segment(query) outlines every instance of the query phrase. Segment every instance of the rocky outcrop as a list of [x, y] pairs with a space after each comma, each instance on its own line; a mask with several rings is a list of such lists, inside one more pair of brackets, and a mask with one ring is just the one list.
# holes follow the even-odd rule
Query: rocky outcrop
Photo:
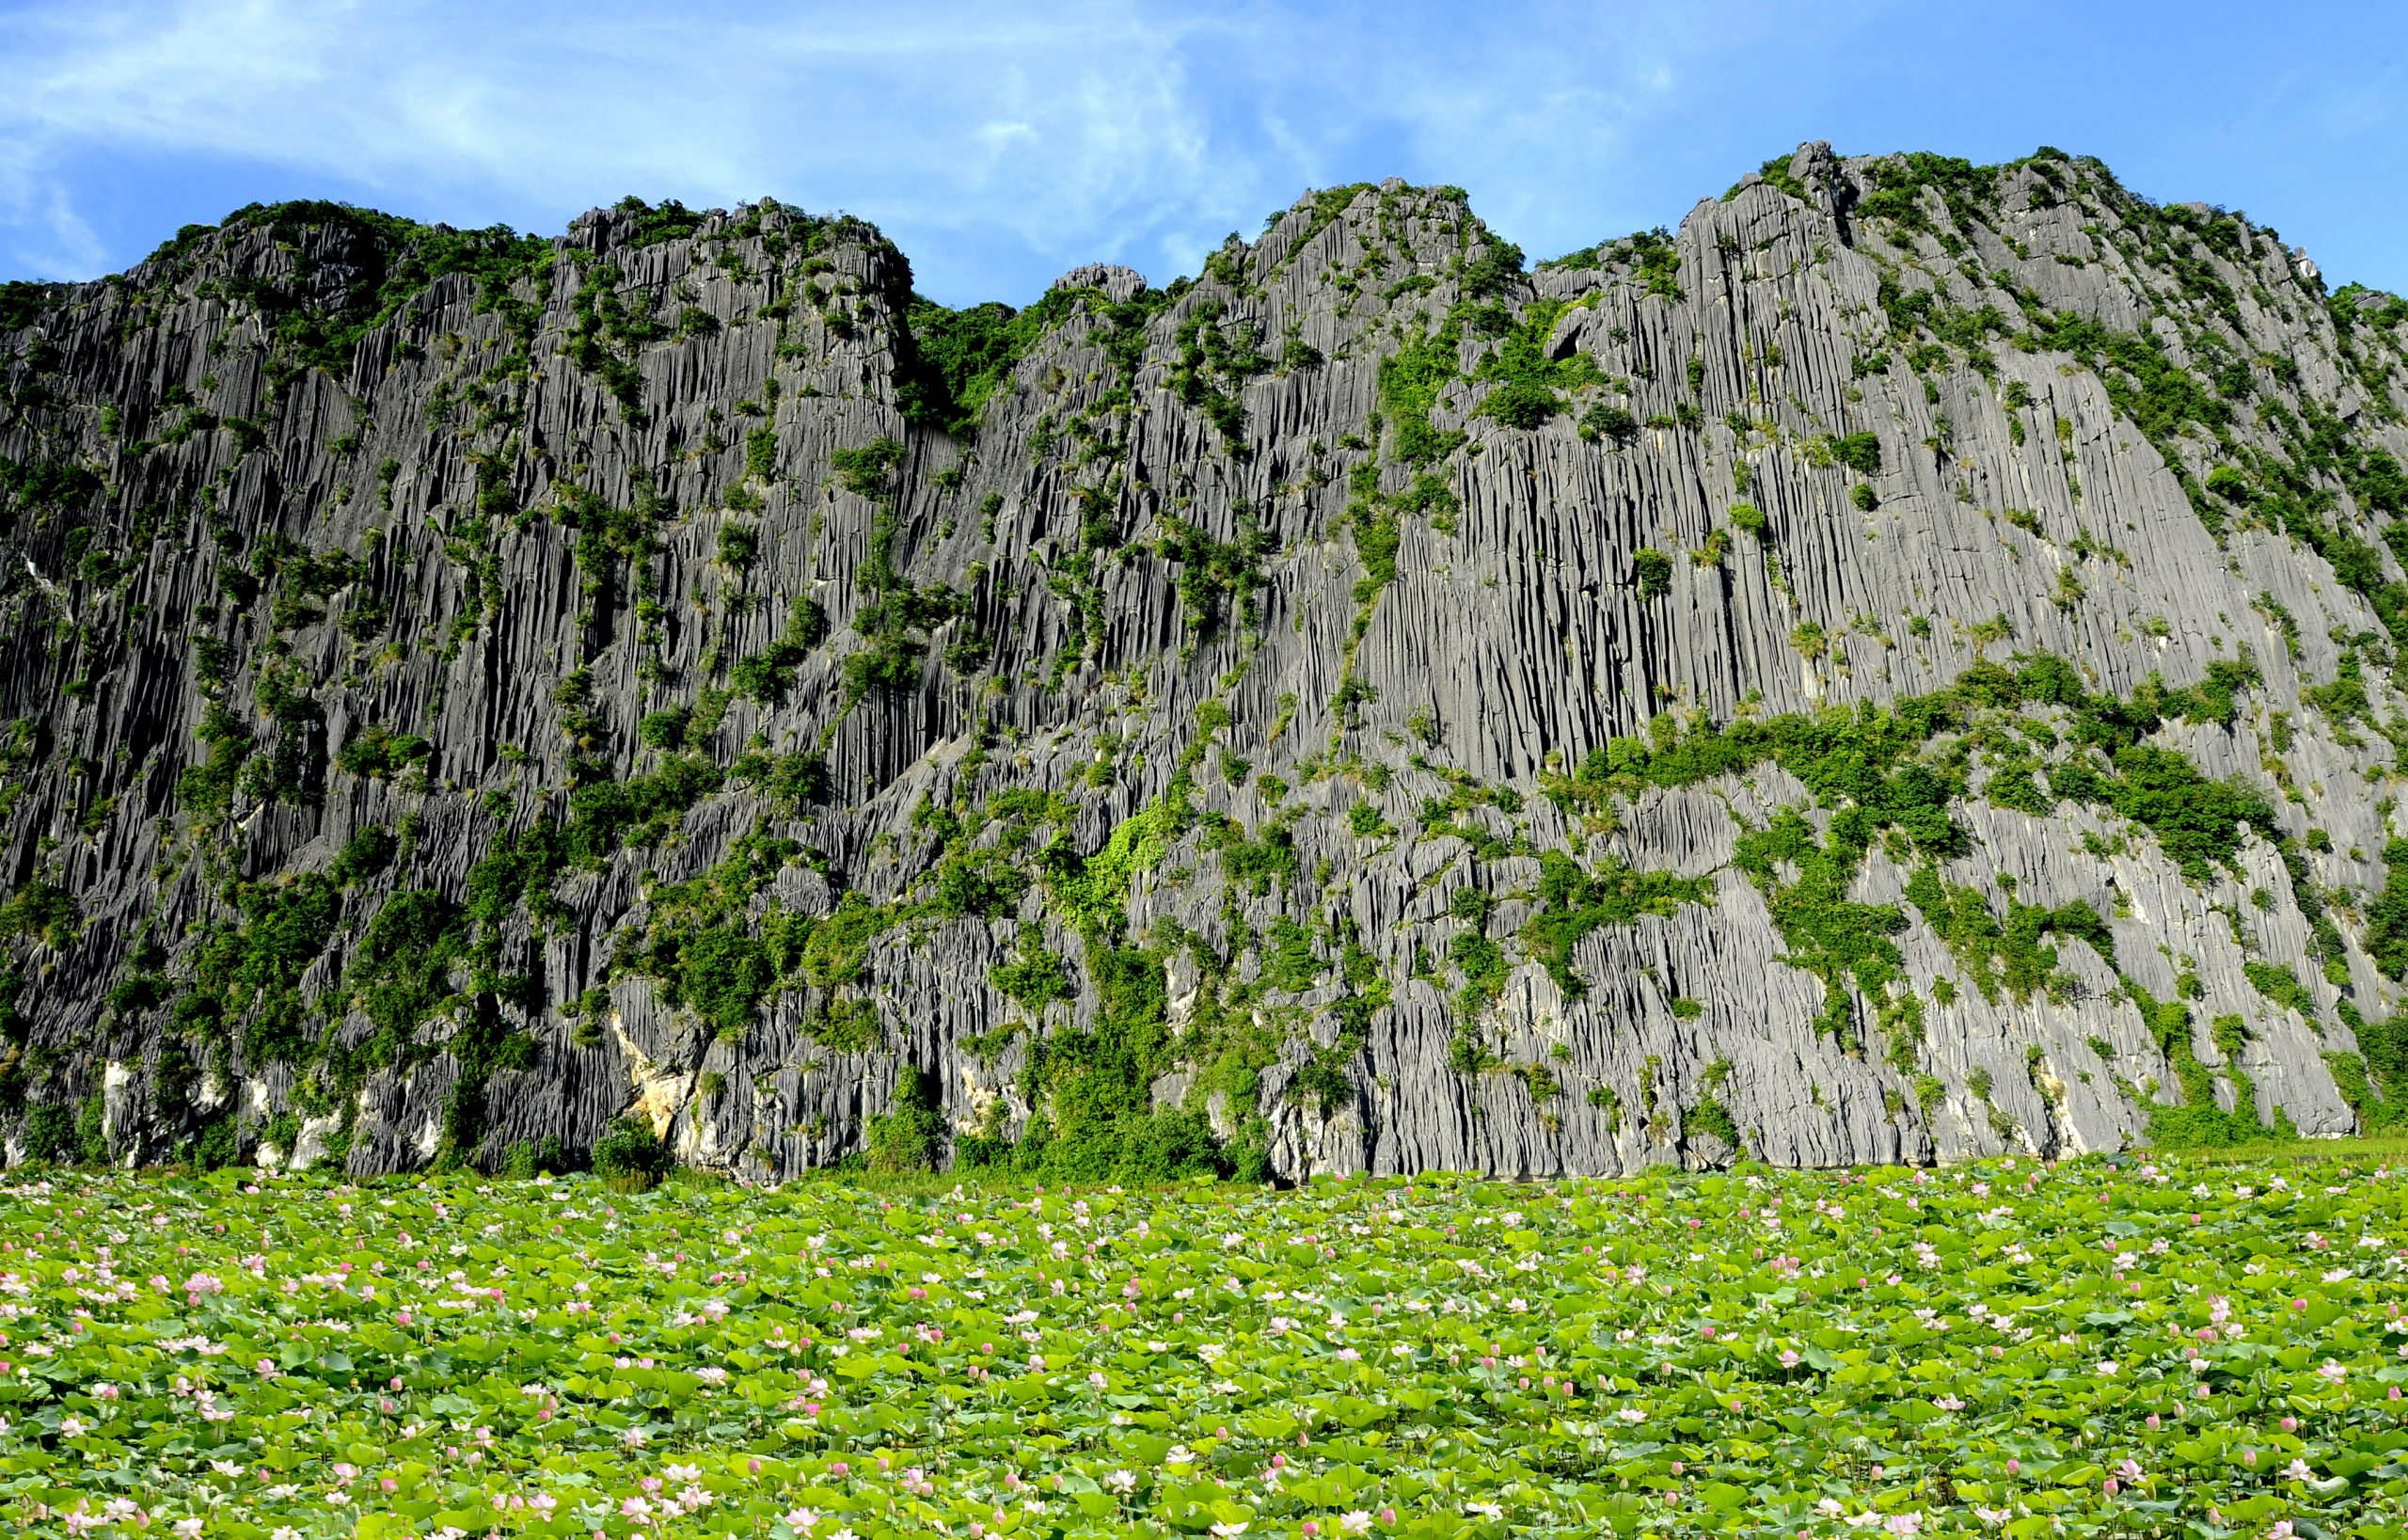
[[768, 1180], [842, 1159], [1002, 1161], [1076, 1177], [1192, 1169], [1608, 1171], [1660, 1161], [1817, 1164], [2106, 1149], [2279, 1124], [2331, 1135], [2390, 1116], [2391, 1015], [2408, 928], [2386, 905], [2400, 627], [2401, 302], [2324, 285], [2273, 232], [2208, 207], [2156, 208], [2054, 151], [2001, 168], [1806, 146], [1658, 231], [1530, 269], [1445, 188], [1319, 191], [1168, 290], [1105, 265], [1075, 270], [1029, 310], [943, 311], [911, 296], [908, 262], [870, 227], [779, 207], [597, 211], [556, 242], [426, 228], [321, 204], [246, 211], [111, 280], [0, 295], [5, 519], [8, 1100], [12, 1155], [344, 1161], [356, 1171], [576, 1158], [620, 1115], [646, 1118], [687, 1161]]

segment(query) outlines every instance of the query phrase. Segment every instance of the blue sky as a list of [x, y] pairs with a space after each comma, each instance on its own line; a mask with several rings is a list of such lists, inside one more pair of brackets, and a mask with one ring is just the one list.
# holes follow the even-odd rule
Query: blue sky
[[0, 278], [87, 278], [127, 266], [178, 229], [257, 199], [335, 198], [430, 220], [557, 232], [579, 210], [629, 193], [721, 207], [765, 195], [874, 219], [911, 256], [922, 291], [948, 303], [1028, 298], [1083, 261], [1121, 261], [1164, 282], [1311, 186], [1388, 176], [1464, 185], [1489, 224], [1539, 258], [1680, 216], [1770, 154], [1821, 137], [1846, 154], [1914, 148], [1996, 161], [2048, 144], [2101, 157], [2136, 191], [2241, 208], [2310, 251], [2332, 279], [2408, 291], [2408, 9], [2400, 2], [2340, 4], [1738, 3], [1217, 4], [657, 5], [194, 0], [0, 0]]

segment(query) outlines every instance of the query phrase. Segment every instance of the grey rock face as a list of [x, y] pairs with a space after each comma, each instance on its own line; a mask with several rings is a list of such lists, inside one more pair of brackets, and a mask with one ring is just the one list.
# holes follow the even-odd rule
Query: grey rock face
[[[1064, 276], [1060, 318], [966, 367], [909, 319], [909, 266], [873, 230], [768, 206], [696, 217], [597, 210], [558, 242], [435, 262], [458, 236], [277, 210], [183, 238], [119, 279], [8, 296], [1, 317], [7, 812], [11, 1151], [342, 1161], [360, 1173], [591, 1145], [617, 1115], [646, 1117], [689, 1162], [770, 1180], [859, 1151], [881, 1115], [927, 1103], [965, 1152], [1071, 1124], [1107, 1060], [1134, 1110], [1184, 1108], [1276, 1171], [1611, 1171], [1664, 1161], [1829, 1164], [2124, 1148], [2178, 1102], [2324, 1135], [2356, 1127], [2357, 1043], [2397, 1003], [2385, 927], [2399, 572], [2400, 306], [2336, 304], [2270, 230], [2130, 198], [2097, 164], [2051, 158], [1976, 174], [1809, 146], [1691, 213], [1675, 237], [1615, 242], [1528, 273], [1451, 194], [1390, 183], [1314, 195], [1168, 293], [1101, 264]], [[1871, 783], [1768, 749], [1706, 774], [1673, 768], [1684, 736], [1796, 717], [1874, 757]], [[2186, 825], [2137, 790], [2135, 741], [2247, 791]], [[1879, 776], [1913, 761], [1938, 778], [1948, 833], [1889, 812]], [[1980, 692], [2048, 654], [2095, 706]], [[1897, 750], [1872, 713], [1938, 697], [1956, 713]], [[2101, 701], [2143, 703], [2124, 739], [2090, 739]], [[2126, 789], [2080, 796], [2080, 765]]]
[[1056, 280], [1053, 286], [1057, 289], [1100, 291], [1114, 304], [1123, 303], [1134, 297], [1148, 287], [1143, 276], [1127, 267], [1110, 264], [1093, 263], [1075, 268]]

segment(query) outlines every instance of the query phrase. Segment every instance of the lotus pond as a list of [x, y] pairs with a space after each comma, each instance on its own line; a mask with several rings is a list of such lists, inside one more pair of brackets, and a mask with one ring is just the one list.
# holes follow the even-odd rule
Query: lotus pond
[[1524, 1185], [1448, 1178], [1141, 1191], [883, 1193], [812, 1182], [771, 1193], [684, 1181], [628, 1197], [584, 1179], [499, 1183], [16, 1173], [0, 1197], [0, 1512], [10, 1533], [188, 1536], [754, 1535], [775, 1540], [1150, 1533], [1301, 1537], [1641, 1533], [2368, 1535], [2398, 1532], [2408, 1479], [2402, 1179], [2370, 1161], [2202, 1165], [1999, 1162], [1941, 1171], [1670, 1175]]

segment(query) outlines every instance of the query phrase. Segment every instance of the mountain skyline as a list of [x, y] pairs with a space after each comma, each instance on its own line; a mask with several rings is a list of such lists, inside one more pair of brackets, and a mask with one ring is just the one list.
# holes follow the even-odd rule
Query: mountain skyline
[[2396, 17], [2375, 5], [2320, 8], [2309, 26], [2245, 6], [1657, 6], [1343, 7], [1120, 5], [939, 8], [877, 20], [832, 8], [745, 8], [311, 7], [256, 0], [72, 6], [0, 4], [0, 40], [14, 87], [0, 103], [0, 278], [86, 278], [125, 266], [175, 229], [254, 202], [328, 198], [433, 221], [548, 231], [625, 194], [724, 207], [763, 197], [872, 219], [912, 254], [924, 291], [949, 305], [1033, 299], [1059, 272], [1089, 261], [1125, 262], [1163, 284], [1305, 188], [1384, 179], [1464, 185], [1497, 230], [1537, 257], [1682, 219], [1691, 199], [1784, 146], [1821, 138], [1846, 154], [1924, 150], [1997, 163], [2048, 142], [2113, 164], [2128, 185], [2162, 201], [2225, 201], [2305, 245], [2335, 281], [2408, 289], [2408, 240], [2391, 200], [2359, 197], [2367, 168], [2398, 164], [2407, 90]]
[[1642, 231], [1533, 266], [1452, 188], [1365, 183], [1317, 191], [1170, 285], [1095, 263], [1022, 310], [923, 301], [903, 251], [871, 224], [787, 207], [596, 209], [554, 240], [441, 229], [322, 201], [248, 209], [104, 283], [0, 291], [0, 1095], [15, 1151], [133, 1160], [340, 1160], [357, 1172], [575, 1157], [632, 1115], [690, 1164], [775, 1177], [841, 1161], [1002, 1166], [1057, 1178], [1467, 1168], [1530, 1174], [1728, 1162], [1864, 1163], [2384, 1129], [2408, 1119], [2408, 841], [2394, 834], [2408, 621], [2408, 301], [2341, 288], [2234, 214], [2137, 198], [2103, 163], [2050, 150], [1990, 167], [1934, 154], [1841, 158], [1811, 142], [1697, 203], [1675, 234]]

